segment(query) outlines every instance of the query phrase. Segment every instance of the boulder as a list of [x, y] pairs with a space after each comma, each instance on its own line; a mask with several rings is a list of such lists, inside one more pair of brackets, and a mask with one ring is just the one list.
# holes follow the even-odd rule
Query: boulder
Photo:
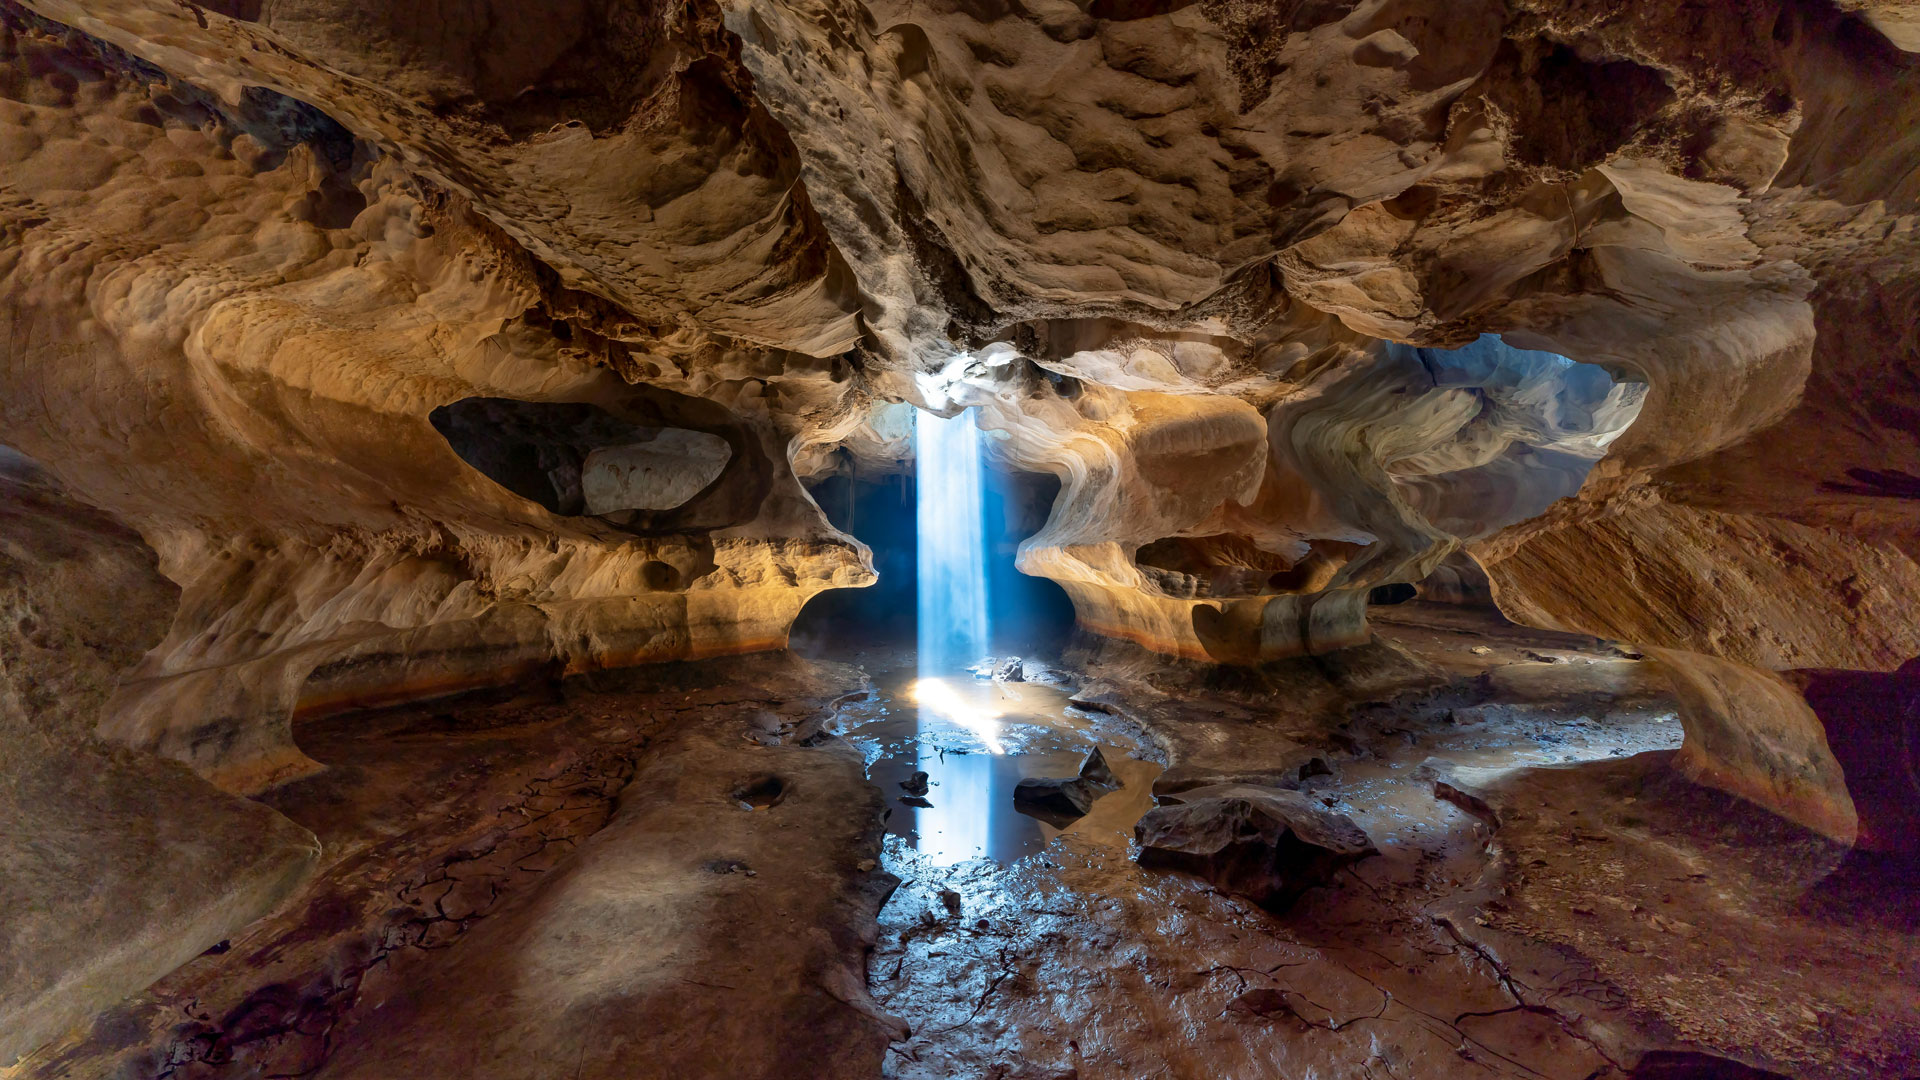
[[1350, 820], [1298, 792], [1240, 784], [1227, 784], [1181, 792], [1176, 802], [1150, 810], [1136, 825], [1135, 833], [1141, 849], [1138, 860], [1143, 867], [1189, 873], [1275, 912], [1287, 909], [1308, 889], [1328, 882], [1339, 869], [1378, 852], [1366, 834]]
[[1099, 795], [1123, 786], [1106, 762], [1100, 749], [1096, 747], [1090, 750], [1077, 776], [1070, 778], [1026, 778], [1016, 785], [1014, 799], [1017, 810], [1061, 827], [1085, 815]]
[[1079, 778], [1093, 785], [1110, 789], [1116, 789], [1122, 786], [1106, 761], [1102, 752], [1097, 746], [1089, 751], [1079, 773]]
[[1015, 808], [1021, 812], [1061, 826], [1085, 815], [1090, 809], [1095, 797], [1092, 785], [1079, 777], [1069, 778], [1026, 778], [1017, 783], [1014, 793]]

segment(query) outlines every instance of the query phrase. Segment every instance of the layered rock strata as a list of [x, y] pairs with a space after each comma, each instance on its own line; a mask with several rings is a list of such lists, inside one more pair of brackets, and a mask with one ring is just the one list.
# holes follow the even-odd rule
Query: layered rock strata
[[11, 639], [0, 655], [0, 822], [0, 909], [0, 1061], [9, 1062], [198, 955], [265, 913], [301, 882], [319, 852], [312, 834], [265, 806], [227, 794], [177, 764], [102, 740], [92, 733], [119, 674], [162, 637], [178, 590], [157, 572], [153, 553], [126, 527], [69, 497], [31, 462], [0, 446], [0, 613]]

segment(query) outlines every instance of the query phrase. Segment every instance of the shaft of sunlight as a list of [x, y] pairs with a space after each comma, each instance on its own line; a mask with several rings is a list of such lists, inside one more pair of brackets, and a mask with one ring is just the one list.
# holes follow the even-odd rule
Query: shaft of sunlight
[[915, 435], [918, 551], [918, 665], [922, 678], [956, 675], [986, 657], [989, 649], [988, 594], [982, 472], [982, 440], [969, 409], [947, 419], [923, 411], [917, 414]]

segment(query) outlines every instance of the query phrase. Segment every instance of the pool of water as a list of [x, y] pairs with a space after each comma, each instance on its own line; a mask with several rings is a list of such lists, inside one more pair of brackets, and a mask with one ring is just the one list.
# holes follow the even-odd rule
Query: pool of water
[[[864, 752], [869, 778], [887, 794], [891, 809], [886, 828], [938, 866], [984, 857], [1005, 864], [1036, 852], [1064, 835], [1102, 846], [1125, 848], [1136, 820], [1152, 806], [1151, 786], [1162, 766], [1139, 757], [1140, 744], [1099, 727], [1098, 718], [1070, 705], [1071, 694], [1061, 686], [1038, 682], [999, 682], [962, 671], [940, 680], [940, 686], [914, 693], [918, 673], [909, 661], [883, 670], [872, 670], [875, 692], [842, 707], [836, 730]], [[1014, 786], [1025, 777], [1075, 777], [1090, 750], [1098, 746], [1121, 786], [1098, 797], [1087, 815], [1061, 828], [1022, 813], [1014, 805]], [[904, 800], [912, 796], [901, 786], [918, 770], [929, 774], [924, 807]]]

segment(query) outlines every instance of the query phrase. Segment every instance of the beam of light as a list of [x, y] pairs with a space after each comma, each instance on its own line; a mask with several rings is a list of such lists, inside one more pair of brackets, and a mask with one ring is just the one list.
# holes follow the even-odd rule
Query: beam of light
[[[911, 693], [920, 710], [920, 768], [938, 777], [932, 807], [913, 809], [918, 848], [938, 865], [952, 865], [984, 854], [996, 805], [994, 757], [1005, 753], [997, 711], [968, 699], [972, 681], [966, 669], [984, 659], [989, 651], [988, 590], [980, 433], [968, 411], [947, 419], [922, 411], [915, 413], [918, 674]], [[979, 739], [991, 756], [940, 754], [942, 723], [958, 726]], [[950, 401], [945, 384], [927, 398], [943, 408]], [[967, 680], [964, 689], [946, 680]], [[958, 360], [950, 372], [963, 370]]]
[[935, 678], [955, 674], [986, 657], [989, 649], [987, 562], [984, 531], [981, 436], [968, 410], [946, 419], [922, 411], [916, 415], [915, 447], [916, 459], [918, 574], [918, 658], [920, 675]]
[[946, 718], [966, 729], [980, 739], [991, 755], [1005, 754], [1005, 747], [999, 736], [999, 711], [967, 701], [957, 690], [942, 679], [923, 677], [915, 682], [912, 688], [912, 699], [924, 709]]

